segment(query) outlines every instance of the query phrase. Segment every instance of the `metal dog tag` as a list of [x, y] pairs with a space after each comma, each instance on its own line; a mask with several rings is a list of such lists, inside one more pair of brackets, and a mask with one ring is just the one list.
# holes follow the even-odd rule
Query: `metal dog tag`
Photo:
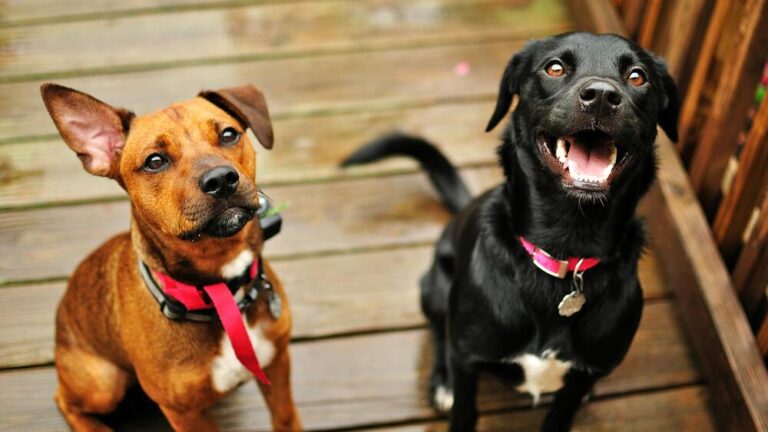
[[558, 311], [561, 316], [569, 317], [581, 310], [586, 301], [586, 299], [583, 293], [583, 271], [579, 271], [584, 260], [582, 257], [577, 263], [573, 271], [573, 289], [569, 294], [565, 295], [559, 304]]
[[282, 311], [282, 303], [280, 298], [273, 290], [269, 290], [268, 306], [270, 313], [275, 320], [279, 319], [281, 315]]
[[563, 297], [563, 298], [559, 304], [558, 309], [560, 315], [565, 317], [569, 317], [574, 314], [580, 311], [583, 306], [586, 302], [585, 297], [582, 292], [577, 291], [573, 291]]

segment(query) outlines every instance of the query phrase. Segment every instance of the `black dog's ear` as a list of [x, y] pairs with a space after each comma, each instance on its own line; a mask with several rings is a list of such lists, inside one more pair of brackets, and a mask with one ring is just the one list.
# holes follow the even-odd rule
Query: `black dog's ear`
[[496, 106], [495, 110], [487, 126], [485, 131], [489, 132], [495, 128], [501, 120], [505, 117], [509, 110], [512, 102], [513, 96], [518, 93], [520, 83], [521, 67], [523, 60], [526, 56], [524, 50], [512, 57], [505, 69], [500, 83]]
[[678, 138], [678, 131], [677, 126], [681, 104], [676, 84], [670, 75], [666, 64], [663, 60], [656, 58], [654, 62], [655, 71], [660, 80], [661, 93], [660, 108], [658, 119], [658, 124], [666, 134], [673, 142], [677, 142]]

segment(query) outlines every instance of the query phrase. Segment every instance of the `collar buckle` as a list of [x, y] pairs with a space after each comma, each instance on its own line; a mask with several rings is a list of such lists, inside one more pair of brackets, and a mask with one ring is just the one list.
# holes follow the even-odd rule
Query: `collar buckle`
[[[531, 257], [534, 265], [544, 272], [550, 275], [561, 279], [565, 278], [568, 272], [568, 260], [560, 260], [555, 258], [545, 251], [536, 247]], [[540, 262], [537, 258], [537, 254], [541, 254], [545, 256], [550, 263], [557, 263], [558, 267], [556, 272], [551, 269], [546, 267], [543, 262]]]

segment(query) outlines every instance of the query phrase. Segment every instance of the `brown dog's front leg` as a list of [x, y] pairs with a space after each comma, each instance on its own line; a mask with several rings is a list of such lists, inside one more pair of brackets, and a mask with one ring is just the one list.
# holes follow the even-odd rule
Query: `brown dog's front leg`
[[302, 427], [300, 419], [293, 400], [290, 379], [290, 356], [288, 346], [279, 351], [277, 355], [269, 366], [264, 369], [271, 382], [271, 386], [266, 386], [259, 383], [262, 394], [270, 411], [272, 419], [273, 430], [277, 432], [291, 432], [302, 431]]
[[161, 405], [160, 408], [174, 430], [178, 432], [215, 432], [219, 431], [218, 426], [208, 416], [204, 411], [197, 410], [193, 411], [178, 411]]

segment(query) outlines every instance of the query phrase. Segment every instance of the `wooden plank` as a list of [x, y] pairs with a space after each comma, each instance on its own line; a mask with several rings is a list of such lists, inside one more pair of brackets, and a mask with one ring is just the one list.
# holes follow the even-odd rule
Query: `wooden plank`
[[[413, 330], [399, 332], [332, 339], [295, 344], [292, 349], [294, 393], [306, 428], [312, 430], [394, 423], [416, 419], [435, 419], [434, 414], [428, 406], [425, 387], [427, 382], [430, 353], [427, 330]], [[611, 375], [597, 385], [596, 396], [601, 397], [635, 391], [685, 385], [698, 382], [699, 376], [684, 343], [671, 306], [667, 301], [647, 305], [637, 338], [623, 364]], [[62, 420], [56, 411], [51, 397], [55, 386], [55, 375], [52, 367], [6, 371], [0, 374], [0, 404], [5, 414], [0, 419], [0, 430], [46, 430], [63, 428]], [[264, 405], [254, 385], [250, 384], [242, 387], [224, 402], [214, 408], [214, 414], [224, 430], [262, 430], [267, 427]], [[497, 382], [489, 380], [482, 382], [479, 403], [483, 411], [529, 406], [531, 399], [517, 396]], [[153, 430], [165, 422], [143, 409], [140, 415], [128, 415], [121, 430]]]
[[[4, 52], [11, 57], [0, 70], [0, 82], [27, 80], [55, 79], [63, 76], [163, 68], [207, 62], [237, 61], [324, 54], [336, 52], [367, 51], [428, 45], [463, 43], [482, 40], [522, 38], [545, 31], [558, 32], [569, 26], [569, 16], [562, 0], [358, 0], [326, 0], [297, 6], [291, 3], [265, 4], [230, 9], [196, 10], [43, 26], [0, 28], [0, 40], [4, 40]], [[120, 55], [104, 55], [107, 51]]]
[[[432, 188], [422, 173], [394, 177], [350, 179], [344, 181], [274, 187], [265, 190], [278, 203], [287, 203], [288, 207], [284, 214], [283, 232], [265, 246], [266, 256], [271, 257], [300, 255], [428, 242], [435, 240], [448, 218], [448, 214], [436, 199]], [[114, 234], [126, 230], [129, 225], [129, 207], [126, 201], [25, 211], [0, 212], [0, 257], [0, 279], [8, 281], [49, 279], [66, 276], [85, 255]], [[480, 191], [498, 183], [501, 178], [500, 168], [463, 169], [463, 174], [473, 191]]]
[[754, 208], [759, 205], [759, 200], [768, 188], [768, 103], [762, 103], [755, 117], [745, 145], [739, 157], [739, 167], [731, 187], [719, 206], [713, 225], [713, 232], [724, 260], [730, 268], [734, 265], [743, 243], [743, 234]]
[[0, 27], [54, 23], [54, 22], [96, 19], [103, 19], [116, 16], [165, 12], [190, 9], [200, 9], [220, 7], [230, 7], [255, 3], [300, 2], [301, 0], [204, 0], [103, 0], [96, 1], [88, 0], [71, 0], [64, 2], [57, 0], [5, 0], [0, 8]]
[[[367, 141], [389, 131], [396, 129], [423, 136], [433, 141], [456, 165], [465, 166], [496, 162], [495, 148], [500, 142], [496, 133], [484, 133], [485, 124], [493, 110], [494, 99], [490, 97], [485, 101], [409, 108], [358, 112], [346, 114], [277, 120], [274, 125], [277, 141], [272, 152], [257, 148], [257, 179], [261, 186], [333, 179], [342, 176], [353, 176], [396, 171], [413, 171], [417, 165], [403, 158], [352, 170], [340, 171], [337, 166], [341, 160]], [[0, 209], [5, 209], [125, 197], [125, 192], [115, 182], [91, 176], [84, 171], [79, 160], [60, 139], [49, 141], [19, 143], [0, 145], [0, 161], [5, 161], [6, 179], [0, 181]]]
[[[60, 84], [87, 92], [110, 104], [126, 107], [139, 113], [146, 113], [193, 96], [201, 89], [226, 87], [251, 82], [261, 87], [266, 96], [273, 119], [342, 111], [355, 112], [364, 109], [392, 107], [417, 103], [421, 105], [435, 101], [495, 96], [504, 65], [523, 44], [523, 40], [508, 40], [457, 46], [417, 48], [382, 52], [366, 52], [305, 58], [292, 58], [263, 61], [208, 65], [167, 70], [57, 80]], [[21, 137], [53, 136], [57, 132], [40, 99], [39, 82], [0, 84], [0, 142], [11, 142]], [[458, 73], [453, 69], [463, 61], [472, 66], [469, 74]]]
[[[616, 431], [629, 432], [702, 432], [719, 430], [715, 421], [708, 409], [709, 399], [705, 386], [687, 386], [683, 388], [605, 399], [592, 400], [581, 408], [575, 419], [574, 430], [596, 432], [612, 432]], [[546, 406], [535, 409], [525, 409], [502, 413], [490, 414], [480, 417], [477, 432], [508, 430], [530, 431], [538, 430], [547, 412]], [[447, 427], [446, 421], [440, 422], [427, 422], [416, 425], [398, 426], [388, 426], [384, 428], [364, 429], [364, 431], [421, 432], [427, 430], [431, 432], [445, 431]]]
[[703, 127], [690, 167], [691, 181], [706, 214], [713, 215], [720, 195], [720, 184], [728, 160], [736, 146], [738, 133], [742, 130], [748, 109], [753, 105], [755, 87], [763, 73], [764, 59], [768, 58], [768, 22], [768, 0], [751, 0], [746, 2], [739, 22], [728, 32], [735, 37], [735, 48], [725, 60], [727, 70], [722, 74], [713, 99], [707, 120]]
[[[431, 262], [433, 250], [431, 245], [380, 251], [286, 260], [271, 261], [288, 290], [294, 315], [293, 338], [304, 339], [343, 334], [418, 326], [424, 324], [418, 300], [418, 280]], [[55, 309], [66, 284], [62, 282], [7, 287], [0, 289], [0, 368], [38, 365], [52, 362]], [[668, 288], [660, 273], [658, 259], [651, 249], [640, 262], [639, 275], [646, 299], [659, 299], [668, 296]]]
[[664, 257], [662, 267], [670, 284], [674, 288], [685, 322], [703, 365], [713, 394], [717, 401], [714, 405], [723, 424], [728, 424], [731, 431], [760, 431], [768, 429], [768, 375], [745, 315], [715, 244], [705, 218], [671, 142], [661, 136], [657, 143], [662, 163], [657, 187], [653, 188], [650, 197], [660, 211], [649, 214], [649, 221], [660, 255]]

